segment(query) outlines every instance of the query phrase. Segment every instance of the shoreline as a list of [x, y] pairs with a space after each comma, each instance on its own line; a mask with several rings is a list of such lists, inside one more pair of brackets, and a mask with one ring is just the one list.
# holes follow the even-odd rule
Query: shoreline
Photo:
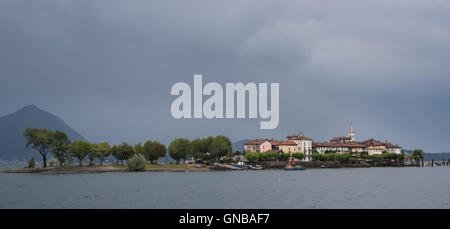
[[204, 171], [215, 170], [208, 167], [200, 168], [193, 167], [189, 167], [188, 169], [180, 167], [167, 167], [161, 166], [160, 168], [156, 167], [151, 167], [146, 169], [142, 171], [130, 171], [125, 167], [127, 166], [107, 165], [102, 166], [97, 165], [93, 166], [81, 166], [59, 167], [37, 168], [19, 168], [4, 170], [0, 172], [5, 173], [13, 173], [17, 174], [26, 173], [52, 174], [62, 174], [85, 173], [94, 173], [117, 172], [149, 172], [166, 171], [183, 172], [187, 170], [190, 171]]
[[[251, 169], [243, 169], [235, 167], [233, 169], [230, 165], [212, 166], [207, 166], [200, 168], [189, 165], [187, 169], [184, 165], [177, 165], [172, 167], [165, 165], [147, 165], [145, 170], [141, 171], [129, 171], [126, 166], [118, 165], [104, 165], [102, 166], [96, 165], [92, 166], [81, 166], [59, 167], [37, 168], [19, 168], [4, 170], [0, 172], [4, 173], [8, 173], [21, 174], [27, 173], [46, 174], [64, 174], [87, 173], [96, 173], [119, 172], [180, 172], [211, 171], [240, 171], [253, 170]], [[373, 167], [357, 166], [344, 166], [340, 167], [307, 167], [307, 169], [319, 169], [360, 168], [371, 168]], [[399, 168], [404, 167], [416, 167], [414, 166], [373, 166], [377, 168], [395, 167]], [[264, 170], [283, 170], [277, 166], [271, 167], [265, 167]]]

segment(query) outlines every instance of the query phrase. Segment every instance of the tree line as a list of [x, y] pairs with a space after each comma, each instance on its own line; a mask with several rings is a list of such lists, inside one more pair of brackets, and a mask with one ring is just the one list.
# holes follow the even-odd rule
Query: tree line
[[379, 154], [369, 155], [368, 152], [348, 153], [339, 153], [336, 151], [325, 151], [325, 153], [324, 154], [314, 153], [312, 154], [312, 158], [313, 160], [322, 161], [339, 161], [343, 162], [355, 160], [363, 160], [361, 159], [368, 160], [376, 161], [389, 160], [396, 160], [400, 162], [403, 162], [405, 158], [405, 154], [403, 152], [399, 154], [393, 153], [388, 153], [387, 151], [383, 151], [382, 154]]
[[92, 143], [82, 140], [71, 142], [66, 133], [59, 131], [54, 131], [42, 128], [27, 128], [23, 135], [26, 139], [26, 148], [30, 147], [39, 152], [42, 158], [44, 168], [47, 167], [47, 160], [49, 155], [53, 155], [57, 160], [60, 166], [71, 165], [74, 158], [78, 159], [80, 167], [83, 165], [83, 161], [87, 158], [90, 165], [94, 165], [97, 158], [102, 166], [106, 158], [111, 155], [116, 159], [116, 164], [120, 161], [122, 165], [129, 159], [136, 155], [142, 157], [150, 163], [156, 163], [159, 158], [165, 157], [168, 151], [170, 157], [174, 159], [177, 164], [182, 160], [186, 161], [187, 157], [191, 156], [197, 160], [217, 160], [222, 157], [232, 153], [231, 141], [225, 136], [220, 136], [197, 139], [190, 141], [184, 138], [178, 138], [173, 140], [168, 147], [157, 141], [148, 141], [143, 144], [139, 143], [133, 146], [125, 142], [111, 147], [108, 142], [96, 143]]
[[302, 160], [305, 156], [303, 153], [295, 152], [291, 154], [289, 153], [277, 152], [270, 151], [266, 152], [245, 152], [245, 158], [249, 161], [253, 163], [255, 163], [261, 161], [277, 161], [275, 160], [282, 161], [289, 161], [290, 157], [300, 160]]

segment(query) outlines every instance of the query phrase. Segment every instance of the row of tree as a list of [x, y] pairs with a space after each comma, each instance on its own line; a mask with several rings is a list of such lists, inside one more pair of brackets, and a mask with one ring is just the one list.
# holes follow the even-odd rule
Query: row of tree
[[[195, 160], [202, 161], [213, 161], [217, 160], [226, 156], [231, 156], [232, 150], [232, 144], [229, 138], [220, 134], [219, 136], [213, 137], [212, 136], [205, 138], [199, 138], [195, 139], [190, 143], [192, 155]], [[169, 155], [176, 160], [177, 155]], [[185, 144], [187, 139], [184, 139]]]
[[73, 158], [79, 159], [81, 165], [86, 156], [89, 158], [89, 164], [92, 164], [97, 157], [102, 165], [106, 157], [110, 155], [111, 151], [111, 146], [107, 143], [90, 143], [82, 140], [71, 142], [65, 132], [38, 128], [27, 128], [24, 134], [26, 141], [26, 146], [31, 147], [36, 150], [42, 155], [43, 167], [47, 167], [47, 159], [49, 154], [52, 154], [57, 160], [60, 165], [65, 165], [72, 162]]
[[[335, 151], [327, 151], [323, 154], [315, 153], [312, 154], [312, 159], [314, 160], [325, 161], [341, 161], [341, 162], [353, 160], [357, 160], [362, 159], [375, 161], [390, 160], [396, 160], [400, 162], [403, 162], [405, 158], [405, 154], [403, 153], [398, 154], [394, 153], [389, 153], [385, 151], [382, 152], [382, 154], [368, 155], [368, 153], [366, 152], [361, 152], [356, 154], [354, 153], [351, 154], [347, 153], [338, 153]], [[416, 156], [412, 156], [413, 158]]]
[[292, 153], [274, 152], [268, 151], [270, 152], [246, 152], [245, 155], [246, 159], [250, 162], [255, 163], [259, 161], [277, 161], [275, 160], [282, 161], [287, 161], [292, 157], [300, 160], [304, 158], [304, 154], [296, 152]]
[[232, 150], [231, 141], [225, 136], [210, 137], [202, 139], [196, 139], [191, 142], [187, 139], [183, 138], [178, 138], [172, 141], [168, 148], [157, 141], [146, 141], [143, 146], [141, 143], [133, 146], [125, 142], [111, 147], [108, 143], [91, 143], [81, 140], [71, 142], [64, 132], [38, 128], [27, 128], [24, 134], [27, 142], [25, 146], [30, 147], [36, 150], [42, 155], [43, 167], [47, 167], [47, 159], [49, 154], [52, 154], [58, 161], [61, 166], [71, 163], [72, 158], [78, 158], [80, 167], [87, 156], [89, 161], [89, 165], [93, 165], [96, 158], [100, 161], [101, 166], [106, 158], [111, 155], [116, 158], [117, 164], [120, 160], [123, 166], [125, 161], [136, 155], [141, 156], [151, 163], [156, 163], [159, 158], [166, 156], [167, 151], [169, 151], [169, 156], [173, 158], [178, 164], [182, 159], [186, 160], [188, 156], [192, 156], [198, 160], [216, 160], [224, 156], [231, 154]]
[[39, 152], [42, 157], [43, 167], [47, 167], [47, 161], [49, 154], [53, 155], [61, 166], [71, 164], [73, 158], [78, 158], [80, 167], [87, 156], [89, 161], [89, 165], [93, 165], [96, 158], [100, 161], [101, 166], [106, 159], [106, 158], [111, 155], [115, 157], [117, 162], [127, 160], [136, 154], [143, 156], [147, 160], [151, 163], [155, 161], [159, 158], [165, 156], [167, 151], [165, 145], [155, 141], [148, 141], [143, 145], [140, 143], [134, 146], [132, 146], [125, 142], [111, 147], [107, 142], [99, 143], [92, 143], [81, 140], [71, 142], [68, 137], [64, 132], [38, 128], [27, 128], [24, 134], [26, 141], [26, 146], [34, 149]]
[[337, 153], [327, 153], [323, 154], [315, 153], [311, 156], [313, 160], [324, 161], [341, 161], [341, 162], [345, 161], [349, 161], [351, 157], [348, 153], [339, 154]]

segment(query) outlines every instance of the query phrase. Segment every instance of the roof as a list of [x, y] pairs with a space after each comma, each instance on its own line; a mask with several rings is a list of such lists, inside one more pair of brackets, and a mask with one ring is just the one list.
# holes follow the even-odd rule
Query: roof
[[260, 139], [254, 139], [256, 140], [249, 141], [244, 143], [244, 145], [259, 145], [265, 142], [266, 141], [268, 140]]
[[291, 141], [287, 141], [285, 142], [281, 142], [277, 145], [283, 145], [290, 146], [288, 145], [297, 146], [297, 143]]
[[366, 146], [383, 146], [386, 144], [382, 142], [374, 139], [369, 139], [360, 143], [363, 144]]
[[399, 146], [398, 145], [394, 145], [390, 143], [386, 143], [386, 148], [403, 148]]
[[387, 148], [401, 148], [400, 146], [391, 144], [392, 143], [387, 142], [383, 142], [373, 139], [369, 139], [362, 142], [339, 142], [339, 140], [335, 141], [327, 142], [313, 142], [313, 147], [339, 147], [360, 148], [374, 148], [382, 146], [384, 146]]
[[307, 140], [312, 141], [312, 139], [302, 135], [296, 136], [297, 135], [294, 135], [290, 136], [285, 137], [289, 140]]
[[266, 139], [273, 145], [279, 145], [283, 142], [281, 141], [280, 141], [272, 139]]
[[333, 142], [345, 140], [351, 140], [351, 138], [349, 137], [342, 136], [338, 137], [333, 137], [335, 138], [331, 139], [331, 142]]
[[346, 143], [328, 142], [313, 142], [313, 147], [347, 147], [360, 148], [364, 148], [365, 146], [365, 145], [358, 143]]
[[271, 139], [257, 139], [247, 142], [245, 142], [244, 145], [258, 145], [262, 144], [267, 141], [273, 145], [278, 145], [282, 142], [277, 140]]

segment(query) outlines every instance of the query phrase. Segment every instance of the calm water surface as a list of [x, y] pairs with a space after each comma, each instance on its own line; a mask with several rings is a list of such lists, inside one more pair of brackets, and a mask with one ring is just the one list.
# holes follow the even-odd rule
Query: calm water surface
[[[0, 174], [0, 208], [450, 208], [450, 167], [428, 167], [424, 168], [369, 168], [347, 169], [311, 169], [304, 171], [265, 170], [261, 171], [232, 171], [182, 172], [123, 172], [88, 174]], [[1, 165], [1, 171], [9, 166]]]

